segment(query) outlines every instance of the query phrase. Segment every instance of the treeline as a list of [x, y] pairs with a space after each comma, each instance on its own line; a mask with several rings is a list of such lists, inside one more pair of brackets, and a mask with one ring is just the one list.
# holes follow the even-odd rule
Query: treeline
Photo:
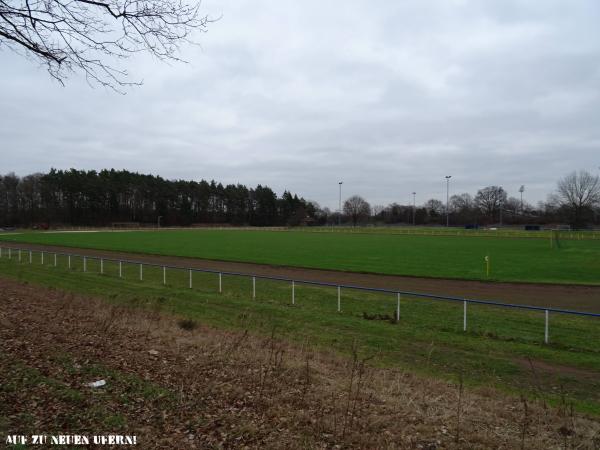
[[381, 210], [380, 217], [383, 221], [392, 220], [397, 213], [406, 220], [408, 214], [414, 214], [414, 222], [443, 223], [447, 222], [452, 225], [514, 225], [537, 224], [541, 225], [552, 224], [567, 224], [574, 228], [593, 227], [600, 222], [600, 178], [585, 171], [570, 173], [558, 181], [556, 190], [548, 195], [547, 201], [532, 205], [523, 199], [524, 185], [519, 190], [520, 197], [510, 196], [502, 186], [488, 186], [478, 190], [474, 196], [468, 193], [451, 196], [447, 205], [437, 199], [430, 199], [419, 209], [392, 206]]
[[299, 225], [311, 220], [315, 213], [315, 207], [305, 200], [286, 191], [280, 199], [269, 187], [258, 185], [255, 189], [239, 184], [223, 185], [214, 181], [204, 181], [166, 180], [159, 176], [141, 174], [122, 170], [85, 171], [72, 169], [66, 171], [52, 169], [48, 174], [38, 173], [22, 177], [10, 173], [0, 177], [0, 226], [49, 226], [62, 225], [85, 226], [109, 226], [116, 223], [160, 224], [166, 226], [189, 226], [195, 224], [223, 224], [260, 226]]
[[21, 177], [11, 173], [0, 177], [0, 227], [7, 226], [41, 227], [66, 225], [81, 226], [121, 226], [128, 223], [144, 225], [187, 226], [198, 224], [220, 224], [260, 226], [334, 225], [341, 224], [384, 224], [474, 226], [490, 225], [567, 224], [575, 228], [590, 227], [600, 223], [600, 178], [585, 171], [573, 172], [558, 181], [556, 191], [550, 194], [547, 201], [532, 205], [522, 198], [524, 186], [512, 197], [500, 186], [488, 186], [478, 190], [475, 195], [465, 193], [450, 196], [448, 204], [437, 199], [431, 199], [420, 205], [393, 204], [372, 206], [362, 197], [355, 195], [345, 201], [342, 211], [332, 211], [285, 191], [280, 198], [267, 186], [248, 187], [238, 184], [223, 185], [214, 181], [166, 180], [158, 176], [140, 174], [122, 170], [82, 171], [73, 169], [66, 171], [53, 169], [47, 174], [39, 173]]
[[423, 204], [404, 205], [396, 203], [372, 206], [360, 196], [353, 196], [344, 203], [343, 216], [326, 210], [317, 210], [316, 222], [322, 221], [322, 217], [327, 216], [327, 223], [376, 224], [397, 224], [470, 226], [537, 225], [568, 225], [574, 228], [589, 228], [600, 224], [600, 177], [583, 170], [579, 172], [573, 172], [558, 180], [556, 190], [549, 195], [547, 201], [532, 205], [523, 199], [524, 185], [516, 192], [519, 197], [511, 196], [502, 186], [489, 186], [479, 189], [475, 195], [464, 193], [450, 196], [447, 204], [437, 199], [429, 199]]

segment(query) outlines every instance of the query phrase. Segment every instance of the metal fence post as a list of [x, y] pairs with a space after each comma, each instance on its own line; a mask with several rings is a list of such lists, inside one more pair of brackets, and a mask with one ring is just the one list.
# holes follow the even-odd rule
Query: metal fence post
[[296, 304], [295, 303], [295, 283], [292, 279], [292, 305]]
[[222, 293], [222, 273], [219, 273], [219, 293]]
[[465, 331], [466, 333], [467, 327], [467, 302], [468, 301], [464, 300], [463, 305], [463, 331]]
[[189, 288], [192, 289], [192, 271], [193, 270], [189, 269]]
[[340, 312], [341, 312], [341, 288], [339, 285], [337, 288], [337, 311]]
[[83, 271], [86, 272], [87, 268], [87, 260], [85, 256], [83, 258]]
[[256, 278], [254, 275], [252, 278], [253, 285], [252, 298], [255, 299], [256, 299]]
[[547, 310], [545, 310], [545, 336], [544, 340], [545, 344], [548, 344], [549, 342], [549, 311]]
[[400, 303], [401, 295], [399, 291], [397, 294], [397, 301], [396, 318], [396, 322], [399, 322], [400, 316]]
[[167, 267], [163, 266], [163, 285], [166, 285], [166, 268]]
[[140, 263], [139, 268], [139, 278], [141, 282], [143, 279], [143, 265], [144, 264]]
[[122, 262], [123, 261], [119, 260], [119, 278], [122, 278]]

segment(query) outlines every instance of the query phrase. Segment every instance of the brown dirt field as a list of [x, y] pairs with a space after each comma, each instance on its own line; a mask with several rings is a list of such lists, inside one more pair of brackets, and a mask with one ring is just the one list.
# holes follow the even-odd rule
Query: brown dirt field
[[[464, 388], [460, 396], [458, 386], [417, 376], [398, 370], [373, 368], [360, 356], [350, 359], [281, 342], [276, 336], [261, 338], [241, 332], [226, 332], [200, 325], [186, 332], [176, 318], [164, 314], [157, 303], [144, 308], [115, 306], [96, 298], [74, 296], [54, 289], [42, 288], [0, 278], [0, 427], [2, 443], [8, 433], [136, 434], [139, 448], [149, 449], [168, 448], [368, 448], [455, 449], [525, 448], [529, 449], [572, 448], [592, 449], [600, 447], [600, 423], [564, 408], [546, 408], [534, 401], [510, 397], [491, 388]], [[106, 387], [94, 389], [86, 385], [101, 378], [107, 381]]]
[[[288, 267], [177, 257], [115, 252], [98, 250], [27, 244], [20, 247], [36, 250], [54, 251], [112, 258], [128, 259], [169, 265], [290, 278], [298, 280], [308, 280], [380, 288], [396, 289], [407, 291], [486, 300], [492, 300], [509, 303], [600, 313], [600, 286], [556, 285], [547, 284], [490, 282], [396, 276]], [[18, 244], [2, 243], [4, 247], [19, 248]]]

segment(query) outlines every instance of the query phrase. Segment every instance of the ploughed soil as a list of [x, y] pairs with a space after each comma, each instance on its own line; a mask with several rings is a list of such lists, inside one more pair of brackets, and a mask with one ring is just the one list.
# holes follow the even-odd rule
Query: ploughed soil
[[[493, 282], [398, 276], [276, 266], [261, 264], [221, 261], [181, 257], [148, 255], [135, 253], [128, 253], [33, 244], [24, 244], [23, 248], [36, 250], [53, 251], [111, 258], [117, 258], [169, 265], [289, 278], [299, 280], [308, 280], [380, 288], [398, 289], [405, 291], [497, 301], [511, 303], [596, 313], [600, 313], [600, 286], [562, 285], [526, 283]], [[4, 247], [18, 248], [19, 244], [3, 243]]]
[[[164, 314], [160, 303], [117, 306], [101, 299], [76, 296], [57, 290], [38, 287], [0, 278], [0, 437], [5, 444], [7, 434], [136, 435], [138, 449], [166, 448], [409, 448], [413, 449], [516, 448], [538, 449], [559, 448], [595, 449], [600, 445], [600, 422], [573, 412], [566, 404], [555, 408], [547, 407], [538, 401], [508, 396], [489, 387], [477, 389], [416, 376], [400, 370], [370, 367], [368, 358], [357, 351], [351, 359], [280, 341], [275, 333], [269, 337], [258, 337], [245, 332], [226, 332]], [[103, 387], [89, 387], [90, 382], [105, 380]]]

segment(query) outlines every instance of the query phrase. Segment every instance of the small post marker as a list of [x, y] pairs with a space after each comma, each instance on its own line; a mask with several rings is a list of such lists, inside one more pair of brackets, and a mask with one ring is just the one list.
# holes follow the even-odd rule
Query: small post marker
[[219, 273], [219, 293], [222, 293], [222, 273]]
[[544, 340], [545, 344], [548, 344], [549, 342], [549, 310], [545, 310], [545, 336]]
[[338, 313], [341, 312], [341, 288], [339, 285], [337, 288], [337, 309]]
[[57, 264], [57, 255], [55, 252], [54, 257], [54, 265], [56, 268]]
[[484, 259], [485, 260], [486, 268], [486, 276], [489, 277], [490, 273], [490, 257], [486, 255]]
[[254, 275], [252, 278], [253, 285], [252, 298], [255, 299], [256, 299], [256, 278]]
[[31, 265], [32, 261], [32, 251], [30, 251], [29, 254], [29, 262]]
[[104, 272], [104, 267], [103, 258], [101, 258], [100, 261], [100, 273], [103, 274]]
[[167, 267], [163, 266], [163, 285], [166, 285], [166, 268]]
[[292, 279], [292, 305], [296, 304], [295, 303], [295, 283]]
[[463, 331], [466, 332], [467, 330], [467, 302], [468, 301], [464, 300], [463, 304]]
[[119, 278], [122, 278], [122, 261], [119, 261]]
[[83, 257], [83, 271], [86, 272], [87, 268], [87, 261], [86, 257]]
[[139, 278], [141, 282], [143, 279], [143, 265], [144, 264], [140, 263], [139, 268]]
[[41, 255], [41, 264], [44, 265], [44, 253], [42, 250]]
[[401, 295], [399, 291], [397, 294], [397, 301], [396, 318], [396, 322], [399, 322], [400, 316], [400, 303]]
[[68, 268], [71, 269], [71, 255], [68, 255]]
[[192, 271], [193, 270], [189, 269], [189, 288], [192, 289]]

